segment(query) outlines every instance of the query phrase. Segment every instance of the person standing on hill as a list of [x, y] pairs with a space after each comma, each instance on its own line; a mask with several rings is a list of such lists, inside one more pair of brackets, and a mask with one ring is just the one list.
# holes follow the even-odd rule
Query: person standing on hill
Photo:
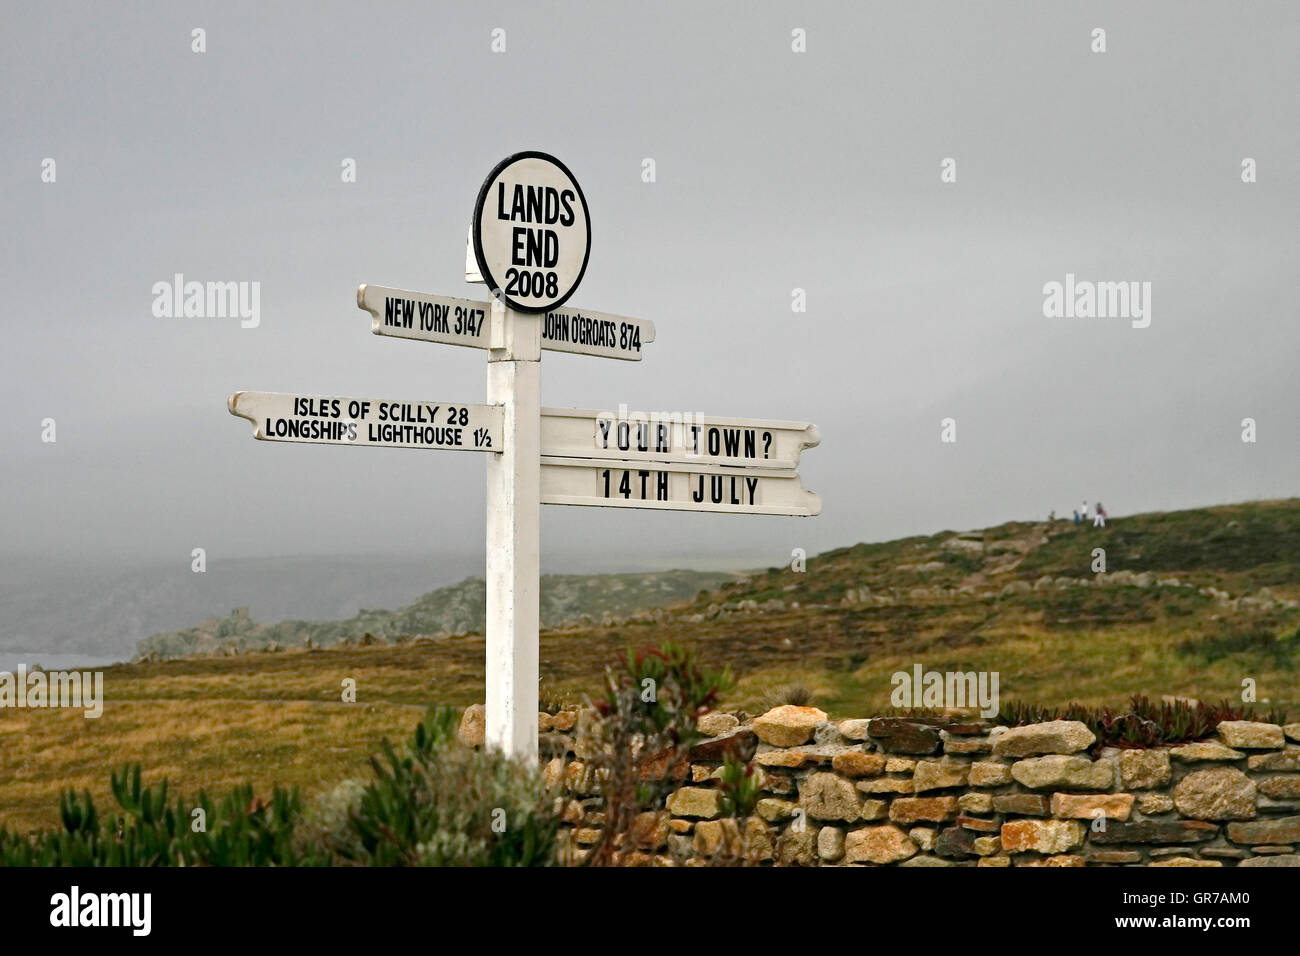
[[1088, 502], [1085, 497], [1082, 502], [1080, 508], [1080, 516], [1081, 522], [1087, 523], [1086, 522], [1089, 516]]
[[1101, 502], [1098, 501], [1095, 507], [1094, 522], [1094, 527], [1105, 527], [1106, 521], [1106, 514]]

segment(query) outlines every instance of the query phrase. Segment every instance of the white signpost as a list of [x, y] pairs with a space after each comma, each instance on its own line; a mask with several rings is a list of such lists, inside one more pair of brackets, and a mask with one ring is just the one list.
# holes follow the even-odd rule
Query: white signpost
[[244, 391], [229, 396], [228, 411], [252, 422], [261, 440], [485, 451], [487, 455], [486, 742], [535, 763], [537, 756], [540, 504], [555, 504], [748, 514], [811, 516], [820, 513], [820, 497], [804, 488], [796, 470], [802, 451], [820, 443], [816, 425], [782, 421], [540, 408], [540, 360], [543, 349], [639, 362], [656, 332], [651, 322], [564, 306], [584, 276], [590, 250], [591, 226], [586, 199], [568, 167], [544, 153], [522, 152], [495, 166], [478, 193], [471, 224], [465, 281], [486, 283], [494, 298], [480, 301], [367, 285], [358, 288], [357, 305], [371, 314], [374, 334], [487, 350], [487, 404], [405, 401]]
[[460, 298], [429, 295], [422, 293], [364, 284], [357, 289], [357, 305], [372, 314], [372, 332], [377, 335], [391, 336], [445, 344], [489, 349], [490, 335], [488, 320], [491, 314], [490, 303]]
[[821, 435], [814, 424], [716, 417], [685, 413], [656, 413], [543, 408], [542, 413], [542, 455], [554, 457], [618, 458], [627, 460], [749, 466], [764, 469], [796, 469], [802, 450], [819, 445]]
[[494, 405], [467, 405], [451, 403], [413, 402], [247, 391], [233, 393], [228, 400], [228, 411], [255, 424], [254, 437], [260, 440], [398, 447], [453, 449], [493, 452], [502, 448], [502, 408]]
[[545, 504], [644, 508], [648, 509], [778, 515], [815, 516], [821, 512], [820, 496], [805, 490], [796, 471], [658, 462], [552, 457], [542, 456], [541, 497]]
[[[363, 284], [358, 290], [358, 306], [371, 314], [373, 334], [486, 349], [493, 347], [493, 336], [503, 332], [489, 321], [492, 315], [492, 303]], [[656, 328], [648, 321], [586, 310], [556, 308], [546, 312], [543, 320], [541, 347], [550, 350], [636, 361], [642, 360], [642, 346], [654, 340]]]
[[471, 238], [480, 274], [489, 289], [498, 290], [505, 306], [525, 313], [539, 313], [559, 308], [572, 295], [584, 275], [590, 250], [591, 230], [586, 200], [574, 177], [560, 161], [546, 154], [532, 151], [515, 154], [498, 164], [488, 176], [479, 193], [471, 223]]
[[542, 333], [542, 349], [634, 361], [641, 361], [643, 345], [655, 340], [655, 326], [649, 321], [585, 310], [577, 310], [566, 307], [549, 310], [544, 314]]

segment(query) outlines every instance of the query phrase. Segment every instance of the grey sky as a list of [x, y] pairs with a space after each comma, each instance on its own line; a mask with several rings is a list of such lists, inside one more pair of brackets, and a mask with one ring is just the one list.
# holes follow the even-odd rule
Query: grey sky
[[[1300, 329], [1295, 309], [1300, 197], [1300, 10], [1293, 3], [1138, 4], [413, 4], [8, 4], [1, 41], [0, 272], [8, 292], [0, 354], [5, 552], [187, 561], [193, 546], [218, 556], [482, 549], [484, 461], [477, 455], [260, 443], [224, 407], [236, 388], [472, 402], [484, 399], [484, 355], [472, 350], [375, 337], [353, 298], [360, 282], [479, 297], [463, 280], [465, 230], [478, 186], [496, 161], [521, 148], [553, 151], [579, 178], [591, 207], [593, 243], [585, 280], [570, 305], [653, 319], [659, 334], [640, 364], [547, 353], [542, 366], [546, 405], [684, 411], [816, 421], [824, 442], [803, 456], [804, 485], [824, 495], [823, 515], [806, 519], [544, 508], [543, 553], [579, 553], [620, 567], [659, 555], [737, 553], [763, 564], [854, 542], [1065, 512], [1085, 495], [1119, 514], [1297, 494]], [[261, 327], [242, 330], [237, 319], [153, 318], [151, 286], [180, 272], [189, 280], [261, 282]], [[1042, 286], [1066, 276], [1153, 283], [1152, 321], [1044, 318]], [[940, 444], [940, 419], [957, 419], [957, 444]], [[1089, 52], [1091, 28], [1106, 28], [1108, 53]], [[1258, 183], [1241, 183], [1241, 158], [1258, 160]], [[940, 183], [942, 158], [957, 158], [958, 182]], [[1258, 443], [1241, 443], [1242, 418], [1258, 420]], [[207, 53], [191, 53], [191, 28], [207, 30]], [[807, 289], [807, 313], [791, 313], [792, 288]], [[343, 158], [356, 158], [358, 182], [339, 181]], [[57, 183], [41, 183], [42, 158], [57, 160]], [[494, 27], [507, 30], [507, 53], [489, 51]], [[57, 444], [40, 442], [45, 417], [57, 419]], [[790, 51], [794, 27], [807, 30], [807, 53]], [[640, 181], [644, 157], [656, 160], [657, 183]]]

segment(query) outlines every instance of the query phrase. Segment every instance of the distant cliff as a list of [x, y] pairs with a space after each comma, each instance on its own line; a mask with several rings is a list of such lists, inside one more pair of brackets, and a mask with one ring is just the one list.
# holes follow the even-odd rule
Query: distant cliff
[[[352, 618], [334, 621], [285, 620], [271, 625], [253, 621], [246, 608], [237, 608], [224, 618], [211, 618], [194, 627], [156, 634], [137, 642], [137, 656], [171, 657], [305, 644], [320, 646], [367, 639], [391, 641], [401, 638], [482, 632], [485, 616], [485, 579], [473, 576], [458, 583], [428, 592], [409, 605], [395, 610], [361, 610]], [[675, 571], [600, 575], [544, 575], [541, 579], [540, 604], [542, 628], [553, 629], [569, 624], [598, 624], [687, 601], [703, 590], [712, 590], [739, 577], [730, 572]]]

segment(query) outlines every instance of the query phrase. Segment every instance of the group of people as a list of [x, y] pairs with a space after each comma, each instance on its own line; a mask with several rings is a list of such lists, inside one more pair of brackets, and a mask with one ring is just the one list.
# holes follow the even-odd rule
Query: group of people
[[1101, 502], [1097, 501], [1090, 513], [1088, 500], [1084, 499], [1079, 507], [1075, 509], [1072, 522], [1076, 525], [1086, 523], [1090, 516], [1094, 527], [1104, 527], [1106, 523], [1106, 512]]
[[[1073, 514], [1073, 524], [1078, 525], [1086, 523], [1090, 516], [1094, 527], [1105, 527], [1107, 515], [1103, 505], [1098, 501], [1090, 512], [1088, 503], [1085, 498], [1079, 507], [1075, 508]], [[1049, 523], [1056, 521], [1056, 515], [1054, 509], [1048, 516]]]

